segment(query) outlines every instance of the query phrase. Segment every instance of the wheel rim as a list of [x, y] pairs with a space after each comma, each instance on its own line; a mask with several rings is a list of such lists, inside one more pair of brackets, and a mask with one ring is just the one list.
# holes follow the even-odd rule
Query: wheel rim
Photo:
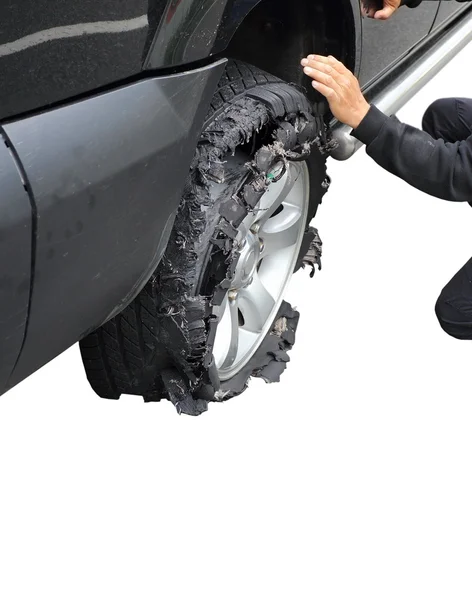
[[213, 351], [216, 365], [220, 379], [224, 381], [234, 377], [250, 360], [268, 333], [279, 309], [296, 264], [305, 230], [309, 201], [309, 174], [306, 162], [290, 162], [280, 180], [271, 183], [256, 209], [249, 214], [240, 225], [236, 239], [239, 244], [240, 255], [230, 289], [216, 313], [219, 320]]

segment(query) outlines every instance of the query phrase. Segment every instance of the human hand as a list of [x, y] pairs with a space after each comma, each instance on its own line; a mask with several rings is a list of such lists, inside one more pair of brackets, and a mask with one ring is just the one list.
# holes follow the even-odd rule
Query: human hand
[[361, 6], [362, 14], [371, 18], [374, 18], [378, 20], [386, 20], [390, 18], [394, 13], [402, 4], [402, 0], [383, 0], [383, 9], [378, 9], [373, 5], [372, 0], [361, 0]]
[[366, 115], [371, 107], [362, 94], [358, 80], [344, 65], [332, 56], [327, 57], [316, 55], [310, 55], [301, 61], [305, 74], [314, 80], [312, 84], [315, 89], [325, 96], [329, 103], [330, 109], [334, 117], [339, 121], [346, 124], [355, 130]]

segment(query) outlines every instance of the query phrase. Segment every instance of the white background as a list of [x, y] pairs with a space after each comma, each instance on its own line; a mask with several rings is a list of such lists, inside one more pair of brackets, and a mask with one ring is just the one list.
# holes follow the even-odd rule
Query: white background
[[[285, 600], [471, 599], [472, 593], [472, 344], [446, 337], [435, 320], [434, 303], [442, 287], [472, 254], [472, 208], [426, 197], [377, 167], [362, 151], [347, 163], [330, 163], [333, 184], [316, 220], [325, 243], [323, 270], [311, 281], [305, 272], [295, 278], [289, 298], [303, 313], [297, 343], [282, 384], [267, 386], [256, 380], [246, 394], [195, 419], [177, 416], [170, 403], [145, 405], [137, 398], [108, 401], [95, 398], [84, 377], [76, 346], [3, 397], [0, 403], [0, 597], [4, 600], [56, 599]], [[471, 45], [398, 115], [403, 120], [419, 126], [423, 110], [437, 97], [448, 95], [472, 96]]]

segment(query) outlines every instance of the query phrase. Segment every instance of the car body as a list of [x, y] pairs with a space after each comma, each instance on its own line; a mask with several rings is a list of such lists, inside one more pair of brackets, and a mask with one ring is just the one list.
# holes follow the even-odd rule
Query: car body
[[[0, 281], [0, 393], [6, 391], [118, 313], [138, 294], [155, 270], [164, 253], [179, 205], [186, 177], [210, 102], [228, 57], [249, 62], [285, 80], [304, 85], [299, 59], [311, 51], [335, 54], [357, 74], [366, 93], [373, 102], [401, 81], [404, 72], [425, 64], [425, 57], [435, 53], [434, 65], [439, 65], [442, 45], [449, 43], [446, 60], [471, 38], [471, 7], [453, 2], [425, 2], [415, 10], [404, 8], [387, 24], [362, 18], [358, 0], [261, 0], [82, 0], [7, 0], [0, 7]], [[408, 89], [410, 95], [426, 82], [412, 76]], [[390, 104], [399, 107], [408, 94]]]

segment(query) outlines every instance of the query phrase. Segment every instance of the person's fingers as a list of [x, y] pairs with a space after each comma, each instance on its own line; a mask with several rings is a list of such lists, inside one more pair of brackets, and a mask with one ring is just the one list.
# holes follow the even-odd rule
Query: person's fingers
[[322, 63], [336, 70], [341, 73], [345, 73], [347, 69], [342, 62], [338, 61], [335, 57], [331, 56], [326, 56], [310, 54], [305, 60], [307, 60], [312, 63], [313, 61]]
[[390, 6], [375, 12], [374, 17], [375, 19], [380, 20], [386, 20], [390, 18], [392, 16], [396, 9]]
[[369, 11], [370, 10], [367, 2], [364, 2], [364, 0], [361, 0], [360, 7], [361, 5], [361, 12], [363, 16], [367, 16]]
[[329, 75], [336, 75], [337, 73], [333, 66], [327, 63], [317, 60], [312, 60], [304, 59], [301, 64], [306, 68], [311, 68], [320, 71]]
[[321, 62], [325, 64], [329, 64], [328, 56], [318, 55], [312, 54], [307, 57], [308, 59], [309, 60], [314, 61]]
[[[328, 64], [318, 61], [313, 61], [306, 59], [301, 62], [305, 65], [304, 72], [308, 75], [327, 85], [335, 88], [339, 91], [339, 87], [348, 87], [350, 84], [349, 79], [350, 72], [343, 68], [343, 72], [336, 70], [333, 64]], [[320, 74], [320, 76], [316, 76], [316, 72]]]
[[321, 68], [304, 67], [305, 74], [315, 80], [334, 90], [338, 93], [341, 93], [341, 86], [338, 80], [342, 76], [335, 71], [331, 69], [328, 74], [321, 63], [317, 63]]
[[335, 68], [337, 70], [342, 73], [346, 71], [346, 68], [344, 64], [333, 56], [329, 55], [327, 58], [329, 64]]
[[337, 102], [338, 96], [335, 90], [316, 80], [312, 82], [312, 86], [325, 97], [329, 103]]
[[339, 61], [332, 56], [321, 56], [312, 54], [301, 61], [304, 69], [304, 73], [313, 79], [312, 86], [327, 99], [334, 117], [353, 128], [357, 127], [368, 111], [369, 105], [362, 94], [359, 83], [355, 75]]
[[[328, 87], [336, 91], [340, 91], [338, 82], [336, 78], [331, 74], [327, 73], [323, 70], [306, 66], [304, 69], [305, 74], [311, 77], [316, 81], [323, 84]], [[330, 72], [334, 74], [334, 70]]]
[[304, 59], [301, 64], [305, 67], [312, 68], [323, 72], [327, 74], [334, 74], [335, 70], [333, 66], [318, 60], [312, 60]]

